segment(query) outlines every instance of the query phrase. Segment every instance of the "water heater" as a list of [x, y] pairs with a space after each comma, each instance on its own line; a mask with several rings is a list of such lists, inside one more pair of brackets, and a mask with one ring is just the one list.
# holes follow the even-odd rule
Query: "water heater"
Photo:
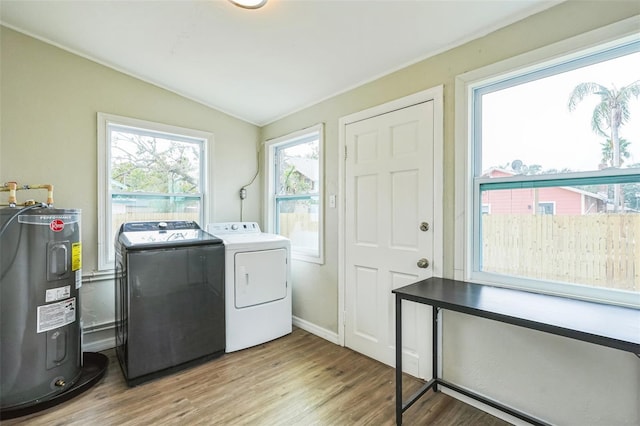
[[82, 371], [81, 330], [79, 306], [79, 290], [81, 286], [81, 253], [80, 210], [38, 207], [29, 209], [5, 208], [0, 210], [0, 227], [3, 231], [0, 243], [0, 405], [3, 410], [32, 405], [66, 391], [80, 378]]

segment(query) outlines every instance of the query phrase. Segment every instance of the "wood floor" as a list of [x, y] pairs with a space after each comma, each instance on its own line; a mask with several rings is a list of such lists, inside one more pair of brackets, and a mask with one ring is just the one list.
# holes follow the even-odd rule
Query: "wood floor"
[[[105, 379], [83, 394], [56, 407], [24, 417], [2, 421], [3, 426], [20, 424], [53, 426], [62, 425], [302, 425], [395, 425], [394, 403], [395, 399], [394, 369], [301, 330], [296, 328], [292, 334], [260, 346], [228, 354], [202, 365], [132, 388], [126, 386], [113, 350], [105, 351], [111, 361]], [[441, 393], [429, 392], [404, 414], [404, 425], [508, 425], [505, 422]], [[422, 382], [408, 376], [405, 380], [405, 395], [418, 388]]]

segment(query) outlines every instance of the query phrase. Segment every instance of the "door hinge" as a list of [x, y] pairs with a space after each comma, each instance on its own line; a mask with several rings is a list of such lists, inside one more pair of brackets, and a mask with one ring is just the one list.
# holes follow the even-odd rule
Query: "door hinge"
[[347, 147], [345, 144], [344, 151], [344, 158], [346, 161], [347, 157]]

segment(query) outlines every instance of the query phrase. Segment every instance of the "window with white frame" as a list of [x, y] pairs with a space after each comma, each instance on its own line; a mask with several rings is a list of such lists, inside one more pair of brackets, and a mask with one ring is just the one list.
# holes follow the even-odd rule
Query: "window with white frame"
[[322, 167], [322, 152], [323, 130], [322, 124], [265, 142], [267, 153], [265, 157], [267, 164], [266, 170], [267, 192], [267, 226], [270, 231], [285, 236], [291, 240], [292, 256], [298, 259], [319, 263], [323, 263], [323, 225], [322, 214], [323, 210]]
[[459, 82], [467, 99], [468, 137], [464, 147], [467, 178], [464, 182], [466, 197], [467, 224], [463, 225], [466, 245], [465, 279], [587, 299], [638, 306], [640, 302], [640, 149], [640, 37], [636, 34], [617, 41], [548, 61], [517, 71], [505, 68], [484, 78], [462, 76]]
[[205, 216], [206, 172], [206, 152], [210, 134], [203, 132], [107, 114], [98, 113], [99, 172], [99, 266], [101, 270], [114, 269], [114, 241], [121, 223], [133, 221], [192, 220], [200, 224], [204, 223]]
[[551, 215], [555, 214], [555, 206], [556, 202], [554, 201], [550, 201], [552, 202], [538, 202], [538, 214], [545, 215]]

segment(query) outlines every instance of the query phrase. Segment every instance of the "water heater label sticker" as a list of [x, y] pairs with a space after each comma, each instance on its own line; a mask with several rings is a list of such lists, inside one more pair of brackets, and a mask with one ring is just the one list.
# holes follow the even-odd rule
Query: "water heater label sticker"
[[47, 303], [56, 301], [66, 299], [70, 297], [70, 286], [60, 287], [46, 290], [45, 302]]
[[80, 215], [76, 214], [70, 214], [66, 215], [18, 215], [18, 222], [21, 223], [37, 225], [42, 225], [51, 227], [54, 220], [57, 224], [58, 221], [63, 222], [64, 225], [80, 222]]
[[80, 289], [82, 285], [82, 270], [80, 269], [75, 272], [76, 273], [75, 278], [75, 286], [76, 290]]
[[38, 306], [37, 311], [37, 333], [45, 332], [54, 329], [73, 323], [76, 319], [76, 298], [71, 298], [66, 300], [48, 305]]
[[72, 269], [73, 271], [80, 270], [82, 266], [82, 249], [80, 241], [75, 243], [72, 243]]

